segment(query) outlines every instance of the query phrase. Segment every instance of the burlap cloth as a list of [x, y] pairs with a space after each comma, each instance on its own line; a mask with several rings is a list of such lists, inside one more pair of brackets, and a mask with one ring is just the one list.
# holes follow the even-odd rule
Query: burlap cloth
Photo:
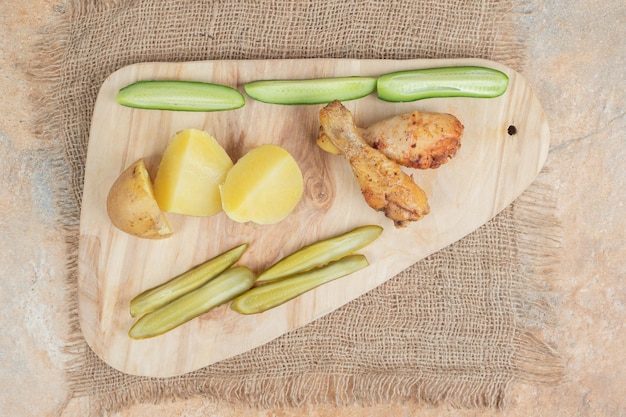
[[522, 71], [525, 57], [525, 16], [532, 12], [532, 4], [523, 1], [485, 0], [355, 1], [351, 0], [271, 1], [134, 0], [101, 2], [78, 0], [66, 2], [60, 21], [48, 28], [39, 47], [41, 59], [32, 65], [36, 80], [47, 83], [48, 90], [38, 104], [40, 132], [57, 167], [59, 217], [67, 237], [69, 253], [68, 312], [72, 333], [68, 343], [68, 379], [73, 396], [89, 396], [92, 415], [101, 415], [136, 403], [199, 395], [221, 401], [259, 407], [274, 407], [324, 402], [338, 404], [412, 401], [432, 404], [443, 403], [466, 407], [503, 407], [509, 387], [514, 383], [556, 383], [564, 372], [558, 354], [542, 339], [542, 333], [552, 321], [549, 278], [559, 228], [551, 217], [550, 189], [536, 185], [498, 216], [471, 235], [420, 262], [387, 283], [321, 319], [250, 352], [179, 377], [164, 379], [128, 376], [109, 367], [90, 350], [81, 335], [77, 319], [76, 278], [78, 228], [82, 182], [91, 115], [97, 93], [106, 76], [123, 66], [144, 61], [177, 61], [219, 59], [347, 57], [352, 58], [431, 58], [476, 57], [496, 60]]

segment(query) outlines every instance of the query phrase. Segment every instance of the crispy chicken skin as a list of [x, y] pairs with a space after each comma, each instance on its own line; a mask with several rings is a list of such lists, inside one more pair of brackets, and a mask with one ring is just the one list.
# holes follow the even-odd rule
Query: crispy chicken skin
[[362, 130], [363, 137], [368, 144], [384, 153], [388, 157], [399, 164], [408, 167], [421, 169], [436, 168], [445, 163], [456, 154], [461, 145], [461, 139], [464, 127], [458, 119], [452, 115], [444, 113], [414, 112], [403, 114], [383, 120]]
[[[444, 113], [422, 112], [414, 111], [389, 118], [365, 128], [358, 129], [366, 143], [379, 150], [392, 160], [399, 164], [407, 167], [420, 169], [437, 168], [453, 157], [461, 146], [461, 138], [465, 127], [455, 116]], [[317, 143], [327, 141], [322, 130]]]
[[374, 209], [382, 212], [393, 221], [397, 228], [406, 227], [409, 223], [420, 219], [429, 212], [429, 206], [425, 192], [415, 184], [410, 176], [403, 172], [399, 165], [392, 161], [379, 151], [368, 145], [363, 139], [359, 130], [355, 125], [353, 115], [338, 101], [334, 101], [320, 111], [320, 117], [321, 129], [328, 138], [339, 150], [350, 164], [366, 202]]

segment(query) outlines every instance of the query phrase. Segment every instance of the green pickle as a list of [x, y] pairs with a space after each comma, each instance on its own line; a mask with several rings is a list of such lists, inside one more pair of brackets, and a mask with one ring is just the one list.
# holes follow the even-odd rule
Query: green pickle
[[232, 309], [242, 314], [257, 314], [278, 306], [319, 286], [352, 273], [369, 265], [365, 256], [360, 254], [346, 256], [336, 261], [331, 262], [324, 266], [296, 274], [289, 277], [252, 288], [234, 299], [231, 305]]
[[132, 317], [134, 317], [151, 312], [161, 307], [183, 295], [192, 291], [202, 286], [212, 279], [216, 277], [239, 260], [248, 247], [247, 242], [231, 249], [203, 263], [163, 284], [143, 292], [132, 299], [130, 303], [130, 312]]
[[254, 273], [248, 268], [244, 266], [237, 266], [226, 270], [220, 275], [199, 288], [184, 295], [156, 310], [141, 317], [131, 328], [128, 333], [132, 339], [144, 339], [158, 336], [175, 328], [229, 301], [250, 289], [254, 283]]
[[353, 229], [341, 235], [319, 241], [304, 247], [289, 255], [282, 259], [260, 274], [257, 279], [257, 282], [269, 282], [312, 269], [341, 258], [367, 246], [379, 237], [383, 230], [382, 226], [376, 225], [365, 225]]

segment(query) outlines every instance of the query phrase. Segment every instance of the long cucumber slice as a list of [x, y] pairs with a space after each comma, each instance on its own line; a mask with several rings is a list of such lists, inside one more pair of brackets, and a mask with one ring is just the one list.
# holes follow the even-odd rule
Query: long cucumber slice
[[241, 257], [248, 247], [247, 242], [229, 250], [181, 274], [165, 283], [151, 289], [146, 290], [132, 299], [130, 303], [130, 312], [132, 317], [134, 317], [151, 312], [161, 307], [183, 295], [192, 291], [208, 282], [230, 267]]
[[242, 294], [252, 287], [254, 283], [254, 273], [248, 268], [244, 266], [238, 266], [229, 269], [203, 286], [178, 298], [170, 303], [156, 310], [141, 317], [129, 330], [129, 336], [134, 339], [143, 339], [157, 336], [175, 328]]
[[414, 101], [428, 98], [449, 97], [462, 97], [493, 98], [504, 94], [508, 87], [509, 79], [505, 73], [491, 68], [476, 66], [459, 66], [457, 67], [447, 67], [423, 69], [395, 72], [379, 76], [377, 83], [377, 94], [380, 99], [391, 102], [403, 102]]
[[356, 254], [347, 256], [322, 267], [318, 268], [250, 289], [233, 300], [230, 308], [242, 314], [255, 314], [263, 312], [282, 304], [321, 285], [352, 273], [369, 265], [365, 255]]
[[321, 266], [355, 252], [371, 243], [379, 237], [383, 230], [382, 226], [374, 225], [368, 225], [355, 228], [341, 235], [319, 241], [304, 247], [283, 258], [266, 270], [261, 273], [257, 278], [257, 282], [267, 282], [276, 280]]
[[188, 111], [207, 112], [229, 110], [240, 108], [245, 105], [245, 98], [239, 91], [231, 87], [218, 84], [190, 81], [167, 80], [159, 81], [148, 80], [135, 82], [121, 89], [116, 96], [116, 101], [120, 104], [128, 107], [144, 109], [182, 111]]
[[274, 104], [292, 105], [305, 104], [325, 104], [334, 100], [346, 101], [358, 99], [370, 94], [376, 89], [376, 78], [354, 76], [350, 77], [320, 78], [297, 80], [261, 80], [248, 83], [244, 85], [245, 92], [252, 98], [258, 101]]

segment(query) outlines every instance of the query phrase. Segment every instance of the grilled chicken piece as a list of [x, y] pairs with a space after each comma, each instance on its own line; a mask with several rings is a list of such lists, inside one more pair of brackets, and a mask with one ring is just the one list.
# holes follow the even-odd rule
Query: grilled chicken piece
[[383, 120], [362, 130], [362, 134], [367, 143], [384, 153], [388, 157], [401, 165], [418, 169], [436, 168], [445, 163], [456, 154], [461, 145], [461, 139], [464, 127], [458, 119], [452, 115], [444, 113], [414, 112], [400, 115]]
[[[363, 139], [372, 147], [379, 150], [392, 160], [403, 166], [420, 169], [437, 168], [454, 156], [461, 145], [461, 138], [465, 127], [455, 116], [444, 113], [422, 112], [415, 111], [389, 118], [365, 128], [359, 129]], [[321, 148], [333, 153], [337, 153], [333, 147], [328, 145], [329, 140], [321, 130], [318, 142]]]
[[366, 202], [374, 209], [382, 212], [393, 221], [396, 227], [406, 227], [408, 223], [420, 219], [430, 212], [426, 194], [398, 165], [383, 154], [366, 143], [354, 123], [353, 115], [338, 101], [334, 101], [320, 111], [320, 121], [322, 131], [350, 164]]

